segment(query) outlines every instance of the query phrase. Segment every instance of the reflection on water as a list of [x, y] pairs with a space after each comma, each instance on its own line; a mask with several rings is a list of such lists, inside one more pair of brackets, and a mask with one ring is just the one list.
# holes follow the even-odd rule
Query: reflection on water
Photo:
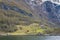
[[0, 40], [60, 40], [60, 36], [0, 36]]
[[60, 36], [49, 36], [44, 40], [60, 40]]

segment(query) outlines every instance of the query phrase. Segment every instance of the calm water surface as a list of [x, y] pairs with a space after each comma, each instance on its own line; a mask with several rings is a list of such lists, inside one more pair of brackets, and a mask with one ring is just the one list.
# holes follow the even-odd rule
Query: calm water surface
[[0, 40], [60, 40], [60, 36], [0, 36]]

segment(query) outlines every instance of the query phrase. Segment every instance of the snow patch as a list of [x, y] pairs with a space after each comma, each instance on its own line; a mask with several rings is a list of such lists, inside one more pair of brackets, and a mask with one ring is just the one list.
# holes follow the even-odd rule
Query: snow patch
[[42, 2], [48, 1], [52, 1], [50, 2], [60, 5], [60, 0], [42, 0]]

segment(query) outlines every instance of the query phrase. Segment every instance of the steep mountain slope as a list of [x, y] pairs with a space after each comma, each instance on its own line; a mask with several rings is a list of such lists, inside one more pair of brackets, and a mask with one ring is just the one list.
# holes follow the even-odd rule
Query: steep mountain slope
[[[42, 5], [43, 8], [42, 8], [42, 12], [44, 10], [45, 12], [47, 12], [47, 16], [46, 17], [48, 18], [48, 21], [52, 22], [52, 23], [55, 23], [55, 25], [57, 25], [58, 28], [58, 25], [60, 24], [60, 20], [59, 19], [60, 17], [59, 15], [60, 13], [59, 13], [59, 5], [58, 4], [55, 4], [49, 1], [44, 2]], [[43, 6], [44, 6], [44, 7]]]
[[[31, 21], [33, 16], [31, 13], [27, 12], [24, 10], [19, 8], [15, 5], [10, 6], [12, 5], [8, 5], [8, 3], [2, 2], [0, 2], [0, 13], [1, 11], [0, 16], [0, 26], [1, 26], [0, 30], [4, 31], [11, 32], [11, 30], [14, 31], [16, 29], [14, 28], [18, 29], [15, 27], [15, 25], [21, 25], [19, 24], [24, 25], [29, 25], [29, 24], [34, 22]], [[9, 31], [7, 31], [7, 30], [8, 30]]]
[[[59, 13], [59, 10], [60, 8], [59, 8], [59, 4], [56, 4], [49, 1], [42, 2], [38, 0], [34, 0], [32, 1], [32, 0], [25, 0], [25, 1], [32, 9], [33, 10], [33, 13], [35, 11], [34, 15], [37, 15], [35, 17], [37, 17], [39, 20], [42, 20], [42, 22], [43, 24], [46, 23], [51, 26], [52, 25], [53, 27], [59, 27], [60, 25], [59, 24], [60, 24], [60, 20], [59, 20], [60, 19], [60, 16], [59, 15], [60, 13]], [[50, 24], [51, 24], [51, 25]]]
[[[48, 35], [46, 34], [50, 35], [50, 33], [53, 33], [51, 35], [55, 33], [52, 32], [56, 30], [53, 28], [56, 28], [54, 27], [59, 28], [60, 27], [59, 23], [60, 25], [60, 14], [59, 9], [60, 11], [60, 5], [52, 3], [53, 2], [47, 1], [46, 1], [42, 3], [42, 1], [40, 0], [4, 0], [6, 1], [3, 0], [1, 1], [0, 2], [0, 30], [1, 34], [3, 32], [10, 34], [9, 33], [12, 35], [21, 35], [19, 34], [24, 35], [22, 34], [28, 35], [26, 34], [31, 35], [37, 35], [35, 34], [40, 35], [46, 35], [44, 34]], [[60, 36], [60, 33], [58, 30], [59, 34]], [[1, 33], [1, 31], [2, 31], [2, 32]], [[58, 31], [56, 31], [56, 32], [57, 32]]]
[[[30, 35], [30, 34], [37, 34], [39, 32], [43, 33], [44, 30], [41, 29], [40, 27], [39, 27], [40, 25], [39, 25], [40, 21], [37, 21], [37, 19], [36, 20], [28, 5], [24, 4], [24, 1], [22, 2], [22, 0], [19, 3], [18, 2], [16, 3], [15, 1], [11, 1], [9, 2], [7, 0], [6, 1], [0, 1], [0, 34], [3, 35], [4, 33], [7, 33], [7, 35], [9, 34], [9, 35], [24, 35], [25, 34], [26, 35], [27, 34], [28, 35], [29, 34]], [[20, 3], [20, 5], [19, 4]], [[22, 5], [23, 4], [23, 5]], [[28, 8], [29, 8], [29, 9]], [[39, 29], [40, 28], [40, 29]], [[40, 30], [41, 30], [41, 31]], [[37, 31], [37, 32], [36, 32]], [[9, 33], [10, 33], [10, 34]], [[12, 34], [11, 33], [12, 33]]]
[[[43, 3], [38, 0], [25, 0], [26, 4], [30, 6], [32, 8], [33, 12], [36, 12], [34, 13], [35, 17], [37, 17], [39, 21], [40, 19], [43, 25], [48, 25], [48, 27], [51, 27], [56, 28], [55, 31], [52, 32], [51, 35], [60, 35], [59, 28], [60, 30], [60, 5], [58, 4], [56, 4], [50, 1], [47, 1], [43, 2]], [[57, 29], [57, 30], [56, 31], [56, 29]], [[49, 32], [48, 33], [49, 35]]]

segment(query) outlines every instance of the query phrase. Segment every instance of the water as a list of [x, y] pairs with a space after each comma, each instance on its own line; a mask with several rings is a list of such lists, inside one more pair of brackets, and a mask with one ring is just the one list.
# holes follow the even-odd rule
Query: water
[[60, 36], [0, 36], [0, 40], [60, 40]]

